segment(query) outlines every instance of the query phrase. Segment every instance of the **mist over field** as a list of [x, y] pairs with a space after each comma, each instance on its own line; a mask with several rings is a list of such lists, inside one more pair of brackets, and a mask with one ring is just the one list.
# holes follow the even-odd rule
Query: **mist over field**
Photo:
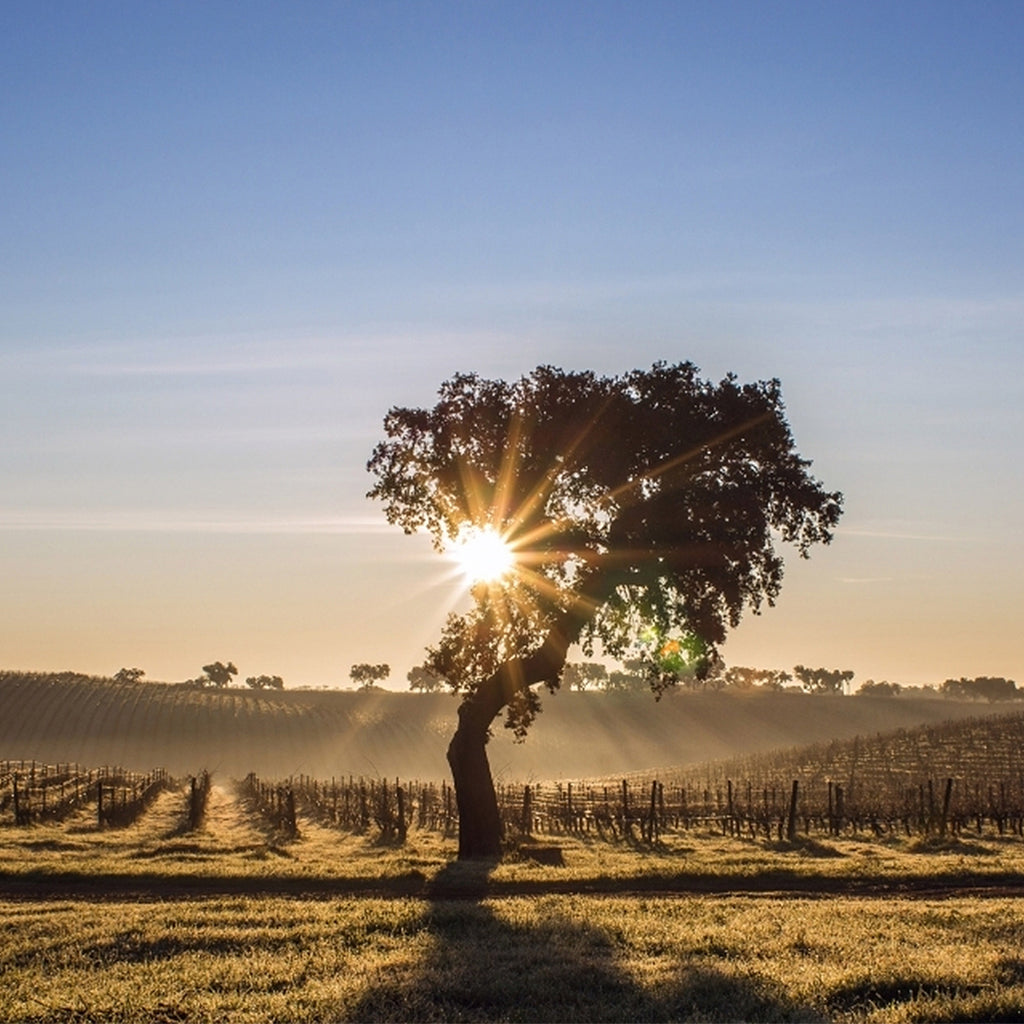
[[[0, 749], [6, 758], [118, 765], [141, 772], [159, 765], [177, 776], [207, 769], [224, 778], [242, 778], [251, 771], [267, 777], [298, 774], [438, 780], [450, 777], [444, 754], [456, 724], [457, 699], [449, 694], [286, 690], [270, 693], [239, 689], [199, 690], [158, 683], [123, 684], [81, 676], [51, 677], [10, 675], [0, 678]], [[560, 691], [543, 697], [543, 711], [525, 743], [514, 743], [510, 732], [496, 724], [488, 751], [498, 782], [583, 778], [687, 764], [991, 713], [1000, 709], [988, 703], [945, 699], [844, 697], [786, 693], [668, 693], [659, 703], [647, 694]]]

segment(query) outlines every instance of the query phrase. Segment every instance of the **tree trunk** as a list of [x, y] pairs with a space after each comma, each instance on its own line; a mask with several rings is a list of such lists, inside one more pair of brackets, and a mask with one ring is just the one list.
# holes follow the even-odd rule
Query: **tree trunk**
[[501, 852], [502, 826], [486, 748], [490, 720], [485, 722], [472, 705], [468, 703], [459, 708], [459, 725], [448, 748], [447, 757], [452, 772], [459, 818], [459, 859], [498, 859]]
[[538, 683], [559, 679], [570, 645], [578, 639], [585, 624], [591, 619], [616, 583], [616, 575], [606, 572], [594, 574], [581, 588], [573, 605], [562, 612], [537, 650], [528, 656], [509, 660], [465, 698], [459, 709], [459, 724], [448, 748], [447, 757], [452, 773], [459, 816], [459, 859], [498, 858], [501, 852], [502, 826], [486, 749], [490, 726], [499, 713], [518, 692]]

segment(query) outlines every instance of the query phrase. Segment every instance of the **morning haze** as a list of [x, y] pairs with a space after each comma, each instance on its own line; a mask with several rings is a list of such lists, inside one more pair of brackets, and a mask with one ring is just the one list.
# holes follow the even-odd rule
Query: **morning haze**
[[1023, 7], [1014, 3], [706, 4], [210, 3], [7, 8], [0, 37], [0, 310], [0, 1020], [1003, 1020], [1020, 1018], [1024, 820], [1021, 611], [1024, 421]]
[[739, 4], [711, 15], [654, 3], [628, 17], [614, 7], [493, 13], [424, 8], [399, 19], [374, 9], [330, 8], [252, 18], [224, 4], [199, 12], [68, 12], [59, 20], [12, 12], [5, 37], [4, 266], [0, 358], [4, 435], [1, 514], [6, 662], [13, 667], [111, 673], [128, 661], [160, 679], [188, 678], [199, 661], [224, 651], [250, 671], [275, 670], [293, 684], [343, 686], [352, 661], [385, 659], [409, 669], [458, 598], [424, 548], [383, 529], [363, 467], [390, 405], [430, 406], [442, 381], [458, 370], [513, 379], [543, 364], [608, 373], [689, 358], [710, 377], [781, 378], [793, 431], [818, 474], [848, 495], [837, 543], [809, 564], [791, 564], [779, 608], [763, 619], [746, 618], [724, 649], [730, 662], [785, 667], [801, 661], [854, 667], [858, 676], [923, 684], [975, 673], [1022, 675], [1013, 619], [1024, 562], [1019, 531], [1021, 437], [1019, 72], [1014, 6], [831, 10], [788, 7], [765, 19]]

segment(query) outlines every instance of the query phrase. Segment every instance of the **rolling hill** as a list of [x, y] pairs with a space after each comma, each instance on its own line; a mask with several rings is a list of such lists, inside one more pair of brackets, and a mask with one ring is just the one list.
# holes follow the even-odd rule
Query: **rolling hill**
[[[177, 775], [204, 769], [239, 778], [252, 771], [267, 777], [302, 773], [323, 777], [354, 775], [432, 779], [448, 777], [445, 750], [455, 723], [457, 700], [450, 695], [388, 692], [201, 690], [150, 682], [121, 683], [72, 673], [51, 674], [0, 672], [0, 757], [119, 765], [142, 771], [158, 765]], [[816, 696], [792, 693], [669, 693], [660, 703], [645, 695], [569, 691], [543, 696], [543, 710], [525, 744], [513, 744], [510, 734], [497, 724], [489, 753], [495, 778], [525, 780], [591, 777], [690, 764], [1006, 711], [1007, 706], [939, 699]]]

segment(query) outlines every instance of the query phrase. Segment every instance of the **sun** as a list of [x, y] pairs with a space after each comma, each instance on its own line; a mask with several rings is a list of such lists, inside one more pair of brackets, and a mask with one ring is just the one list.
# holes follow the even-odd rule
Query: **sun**
[[512, 549], [498, 531], [488, 527], [481, 528], [471, 527], [461, 532], [451, 552], [453, 558], [463, 576], [471, 583], [493, 583], [508, 575], [514, 568], [516, 559]]

